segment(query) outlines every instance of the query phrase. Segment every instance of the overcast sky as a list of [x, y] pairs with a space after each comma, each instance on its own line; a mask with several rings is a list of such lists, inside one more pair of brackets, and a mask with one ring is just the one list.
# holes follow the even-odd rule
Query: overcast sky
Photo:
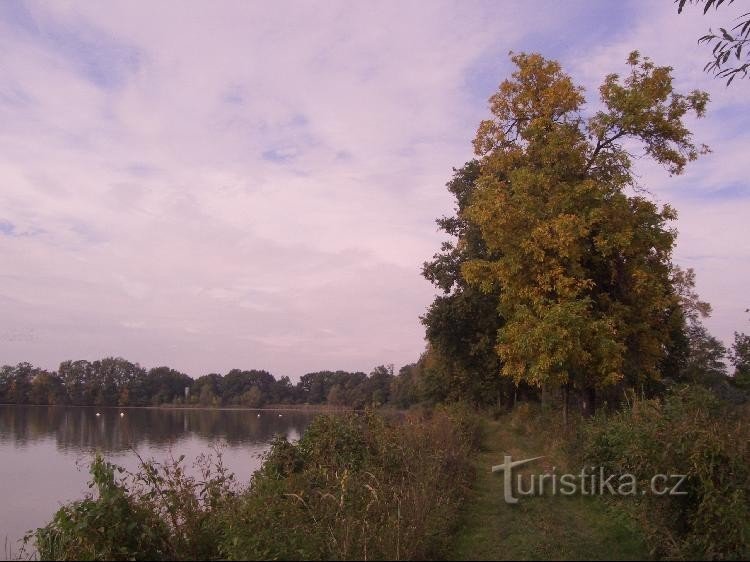
[[696, 269], [699, 293], [715, 306], [709, 329], [728, 343], [734, 330], [748, 330], [749, 243], [750, 79], [728, 88], [701, 72], [709, 52], [695, 41], [710, 26], [729, 22], [740, 8], [723, 8], [704, 17], [696, 7], [679, 16], [671, 0], [638, 2], [314, 2], [112, 2], [0, 3], [0, 364], [27, 361], [52, 369], [65, 359], [119, 355], [149, 367], [167, 364], [194, 376], [234, 368], [262, 368], [294, 378], [317, 369], [369, 370], [378, 363], [412, 363], [425, 347], [419, 318], [433, 298], [433, 289], [420, 275], [421, 263], [438, 250], [441, 239], [433, 219], [453, 210], [445, 185], [453, 168], [469, 159], [476, 126], [487, 114], [487, 99], [510, 70], [508, 51], [535, 51], [560, 60], [593, 99], [604, 74], [623, 71], [626, 54], [634, 49], [674, 68], [679, 89], [708, 89], [712, 98], [707, 118], [690, 126], [714, 151], [676, 178], [645, 162], [638, 162], [642, 185], [679, 210], [677, 262]]

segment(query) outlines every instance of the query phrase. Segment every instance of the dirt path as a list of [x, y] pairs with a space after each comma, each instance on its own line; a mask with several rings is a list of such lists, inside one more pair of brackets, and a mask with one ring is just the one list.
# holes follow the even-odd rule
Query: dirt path
[[[535, 457], [550, 452], [544, 439], [512, 427], [507, 418], [490, 423], [486, 440], [486, 448], [477, 458], [478, 477], [470, 500], [464, 511], [463, 524], [458, 534], [453, 555], [457, 560], [525, 560], [534, 559], [549, 560], [558, 559], [639, 560], [648, 558], [648, 552], [634, 522], [620, 509], [595, 496], [552, 496], [520, 498], [519, 503], [514, 505], [506, 504], [503, 498], [503, 473], [491, 473], [491, 466], [501, 464], [505, 454], [511, 454], [514, 460]], [[549, 463], [562, 460], [553, 453], [529, 465], [528, 471], [539, 475]]]

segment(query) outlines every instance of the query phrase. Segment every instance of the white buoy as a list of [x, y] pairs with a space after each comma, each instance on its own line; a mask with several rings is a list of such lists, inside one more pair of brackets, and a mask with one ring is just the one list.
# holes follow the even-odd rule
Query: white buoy
[[101, 415], [98, 411], [96, 414], [97, 418], [98, 417]]
[[125, 414], [122, 412], [120, 413], [120, 417], [124, 417]]
[[260, 418], [261, 416], [260, 412], [258, 415], [257, 413], [257, 417]]
[[282, 414], [279, 414], [278, 417], [282, 417]]

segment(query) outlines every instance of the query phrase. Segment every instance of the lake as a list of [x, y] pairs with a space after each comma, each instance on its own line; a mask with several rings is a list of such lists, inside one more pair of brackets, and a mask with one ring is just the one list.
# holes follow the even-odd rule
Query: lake
[[145, 459], [165, 460], [171, 453], [176, 458], [183, 453], [191, 464], [201, 453], [212, 453], [216, 445], [222, 450], [224, 463], [243, 484], [260, 465], [260, 456], [267, 450], [274, 436], [280, 434], [291, 440], [297, 440], [315, 415], [307, 412], [234, 410], [103, 408], [35, 406], [0, 406], [0, 560], [19, 550], [16, 542], [29, 530], [46, 524], [61, 503], [80, 498], [88, 489], [88, 463], [96, 451], [100, 451], [113, 462], [133, 471], [139, 465], [132, 447]]

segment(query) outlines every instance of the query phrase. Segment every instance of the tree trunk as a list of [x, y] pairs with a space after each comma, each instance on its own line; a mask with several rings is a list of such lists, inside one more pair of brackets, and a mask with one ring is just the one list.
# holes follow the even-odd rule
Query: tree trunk
[[548, 385], [544, 384], [541, 388], [541, 407], [542, 411], [546, 411], [547, 407], [549, 406], [550, 398], [550, 394]]
[[596, 389], [593, 387], [585, 388], [583, 393], [582, 412], [585, 417], [590, 417], [594, 415], [596, 408]]

